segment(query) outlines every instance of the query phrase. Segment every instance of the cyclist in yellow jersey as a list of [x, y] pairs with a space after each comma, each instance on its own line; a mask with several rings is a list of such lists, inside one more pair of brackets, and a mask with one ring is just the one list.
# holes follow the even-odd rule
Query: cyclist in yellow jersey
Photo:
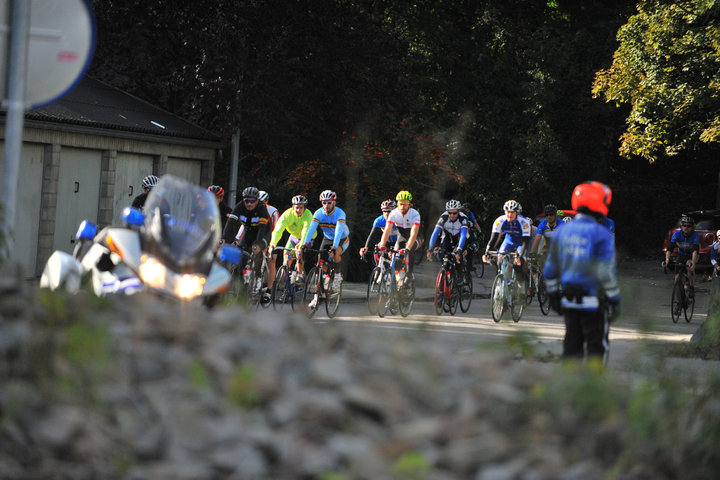
[[[302, 195], [297, 195], [292, 198], [292, 207], [286, 210], [278, 219], [273, 230], [268, 251], [270, 256], [269, 267], [269, 288], [271, 288], [274, 282], [276, 268], [275, 266], [277, 255], [272, 253], [286, 229], [290, 235], [285, 247], [288, 248], [294, 248], [306, 234], [312, 221], [313, 215], [306, 207], [308, 201], [306, 197]], [[302, 281], [303, 275], [303, 263], [302, 255], [298, 255], [296, 269], [298, 273], [298, 281]], [[286, 252], [283, 257], [287, 256]], [[316, 232], [313, 239], [317, 234]]]

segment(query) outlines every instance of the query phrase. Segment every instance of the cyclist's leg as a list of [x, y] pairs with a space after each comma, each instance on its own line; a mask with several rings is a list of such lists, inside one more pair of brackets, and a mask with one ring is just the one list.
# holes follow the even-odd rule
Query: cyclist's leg
[[[299, 274], [303, 274], [304, 270], [304, 263], [301, 255], [296, 255], [294, 263], [295, 268]], [[299, 239], [291, 235], [290, 235], [286, 243], [285, 248], [290, 248], [295, 249], [299, 243]], [[287, 252], [285, 252], [285, 258], [290, 254]]]

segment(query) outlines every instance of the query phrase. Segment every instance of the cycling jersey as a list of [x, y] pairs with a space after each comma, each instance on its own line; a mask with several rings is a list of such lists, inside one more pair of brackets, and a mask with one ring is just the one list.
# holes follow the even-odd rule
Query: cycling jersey
[[710, 254], [710, 260], [712, 265], [715, 266], [717, 263], [717, 257], [718, 253], [720, 250], [720, 240], [716, 240], [712, 245], [711, 247]]
[[319, 208], [313, 215], [312, 221], [309, 228], [304, 237], [303, 243], [308, 245], [316, 233], [318, 227], [321, 229], [325, 237], [333, 242], [333, 247], [338, 247], [343, 239], [349, 236], [349, 229], [346, 223], [346, 215], [344, 211], [338, 207], [334, 207], [333, 211], [329, 215], [323, 208]]
[[448, 237], [446, 241], [443, 241], [443, 244], [453, 245], [460, 249], [464, 248], [468, 235], [469, 224], [468, 217], [461, 212], [457, 216], [453, 221], [446, 210], [439, 218], [433, 232], [429, 243], [428, 248], [433, 248], [439, 236]]
[[397, 227], [399, 236], [406, 241], [409, 239], [412, 226], [416, 225], [420, 226], [421, 220], [419, 212], [415, 208], [410, 208], [405, 215], [402, 215], [397, 208], [389, 213], [387, 221], [388, 222]]
[[[373, 222], [373, 226], [366, 240], [365, 247], [368, 248], [371, 242], [371, 240], [374, 234], [379, 231], [381, 236], [387, 221], [384, 215], [379, 215]], [[388, 239], [389, 242], [396, 242], [398, 234], [397, 226], [393, 225], [390, 235]]]
[[614, 240], [607, 228], [598, 223], [591, 215], [578, 214], [573, 221], [559, 229], [550, 246], [550, 252], [545, 265], [544, 273], [549, 294], [563, 289], [562, 307], [567, 309], [588, 310], [599, 310], [601, 296], [605, 296], [612, 302], [620, 302], [620, 293], [615, 274], [615, 255]]
[[524, 241], [531, 236], [531, 221], [527, 218], [518, 214], [514, 221], [509, 221], [504, 213], [494, 221], [491, 233], [491, 239], [488, 245], [490, 245], [499, 234], [506, 234], [503, 242], [498, 250], [500, 252], [511, 252], [516, 251], [522, 254]]
[[268, 213], [266, 207], [262, 202], [258, 202], [257, 206], [252, 210], [248, 210], [245, 205], [244, 200], [237, 203], [232, 212], [228, 215], [228, 219], [223, 234], [223, 238], [227, 244], [236, 240], [236, 235], [240, 233], [241, 226], [243, 230], [242, 238], [239, 245], [247, 245], [254, 241], [257, 241], [265, 244], [263, 248], [267, 247], [267, 243], [270, 235]]
[[[286, 229], [292, 237], [298, 239], [304, 238], [312, 222], [313, 216], [309, 210], [305, 209], [300, 217], [296, 215], [293, 208], [289, 208], [281, 215], [275, 225], [270, 242], [273, 245], [277, 245]], [[311, 238], [315, 238], [318, 232], [315, 232]]]
[[268, 210], [269, 222], [269, 227], [271, 232], [273, 232], [275, 228], [275, 226], [279, 217], [279, 213], [278, 209], [268, 204], [266, 204], [267, 212]]
[[672, 251], [676, 245], [678, 249], [678, 255], [681, 257], [691, 257], [694, 250], [699, 252], [700, 242], [699, 234], [694, 230], [689, 236], [685, 236], [681, 229], [673, 233], [670, 242], [670, 251]]
[[536, 235], [541, 235], [547, 240], [545, 241], [549, 243], [550, 240], [555, 234], [561, 226], [565, 225], [565, 223], [561, 221], [556, 221], [555, 225], [552, 226], [547, 223], [547, 219], [543, 219], [538, 226], [536, 231]]

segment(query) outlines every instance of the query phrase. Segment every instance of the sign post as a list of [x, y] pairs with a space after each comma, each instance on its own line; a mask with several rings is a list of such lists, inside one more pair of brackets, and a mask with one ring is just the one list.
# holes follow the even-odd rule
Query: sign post
[[0, 92], [3, 106], [8, 112], [5, 130], [5, 152], [2, 193], [0, 241], [4, 241], [0, 254], [0, 259], [12, 258], [16, 208], [17, 185], [22, 147], [22, 135], [25, 110], [42, 106], [62, 97], [79, 81], [89, 65], [94, 48], [95, 34], [95, 24], [87, 0], [0, 0]]

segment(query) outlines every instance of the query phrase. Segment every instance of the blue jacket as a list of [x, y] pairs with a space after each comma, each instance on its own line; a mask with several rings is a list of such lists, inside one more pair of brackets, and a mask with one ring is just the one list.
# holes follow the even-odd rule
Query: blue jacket
[[613, 237], [607, 228], [599, 223], [590, 215], [578, 214], [573, 221], [559, 229], [553, 238], [544, 271], [549, 294], [561, 290], [565, 292], [580, 290], [584, 292], [581, 301], [570, 300], [564, 296], [562, 300], [563, 308], [587, 310], [598, 310], [602, 296], [613, 302], [620, 302], [620, 294], [615, 272], [615, 249]]

